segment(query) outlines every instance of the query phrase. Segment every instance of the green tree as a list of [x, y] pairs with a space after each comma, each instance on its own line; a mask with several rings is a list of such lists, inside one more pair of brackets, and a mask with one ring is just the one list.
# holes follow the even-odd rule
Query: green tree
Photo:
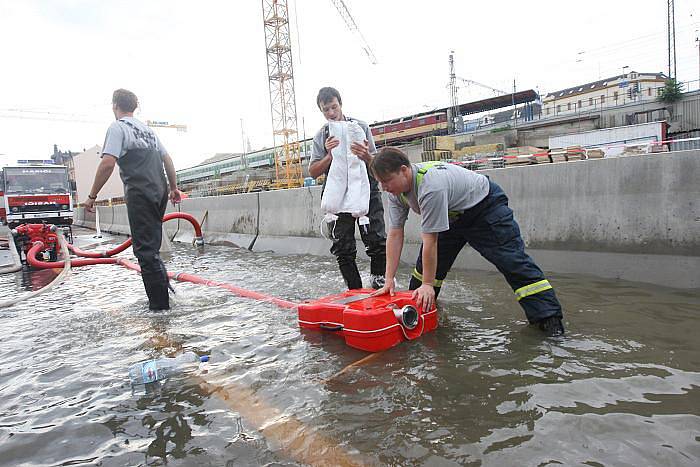
[[669, 103], [675, 102], [681, 98], [683, 91], [683, 83], [677, 82], [675, 78], [670, 78], [665, 81], [665, 84], [661, 91], [659, 99], [664, 102]]

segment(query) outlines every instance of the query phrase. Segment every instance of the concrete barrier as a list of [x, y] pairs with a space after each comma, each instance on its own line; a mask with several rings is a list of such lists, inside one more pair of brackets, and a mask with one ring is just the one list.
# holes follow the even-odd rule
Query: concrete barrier
[[[602, 277], [626, 279], [682, 288], [700, 288], [700, 150], [552, 164], [543, 164], [482, 171], [505, 189], [529, 251], [543, 269], [551, 272], [592, 274]], [[320, 236], [320, 186], [299, 189], [202, 198], [190, 198], [183, 201], [180, 209], [202, 220], [206, 241], [230, 243], [248, 248], [255, 239], [254, 250], [273, 250], [281, 253], [328, 255], [330, 242]], [[407, 224], [402, 260], [413, 263], [420, 245], [420, 224], [418, 216], [411, 215]], [[494, 269], [491, 265], [467, 247], [458, 258], [454, 268]], [[190, 242], [193, 236], [192, 228], [184, 221], [172, 221], [165, 227], [169, 235], [176, 235], [176, 240]], [[121, 233], [128, 233], [125, 206], [115, 206], [111, 229]], [[90, 214], [77, 213], [85, 225], [90, 227]], [[365, 250], [358, 241], [358, 253]]]

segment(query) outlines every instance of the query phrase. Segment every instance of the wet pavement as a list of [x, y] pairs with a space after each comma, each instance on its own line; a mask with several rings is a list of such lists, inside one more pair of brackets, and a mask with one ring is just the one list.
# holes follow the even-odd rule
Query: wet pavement
[[[548, 339], [528, 323], [502, 277], [494, 272], [458, 272], [450, 275], [442, 293], [439, 326], [435, 332], [366, 359], [368, 354], [348, 347], [336, 336], [298, 329], [295, 311], [234, 296], [224, 290], [177, 282], [173, 309], [167, 313], [149, 313], [139, 276], [115, 264], [76, 268], [66, 282], [46, 295], [0, 311], [0, 465], [324, 465], [660, 465], [696, 466], [700, 459], [700, 292], [574, 275], [549, 276], [565, 309], [566, 336]], [[332, 257], [288, 256], [211, 246], [198, 250], [174, 243], [168, 270], [188, 272], [296, 301], [342, 291], [342, 283]], [[129, 365], [148, 358], [177, 354], [185, 349], [211, 355], [211, 364], [174, 377], [155, 387], [131, 389], [126, 375]], [[54, 270], [0, 276], [0, 301], [52, 281]], [[407, 287], [410, 268], [402, 267], [399, 284]]]

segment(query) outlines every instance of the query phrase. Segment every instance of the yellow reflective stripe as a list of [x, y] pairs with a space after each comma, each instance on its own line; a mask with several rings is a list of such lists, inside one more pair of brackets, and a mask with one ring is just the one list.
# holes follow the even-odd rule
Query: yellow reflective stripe
[[422, 184], [423, 178], [428, 169], [434, 167], [443, 165], [443, 163], [438, 161], [432, 161], [430, 162], [422, 163], [419, 167], [416, 178], [417, 187]]
[[515, 293], [518, 301], [522, 299], [531, 295], [545, 291], [553, 288], [546, 279], [528, 285], [515, 290], [514, 294]]
[[[413, 277], [422, 282], [423, 282], [423, 277], [421, 273], [417, 271], [418, 270], [414, 268], [412, 275]], [[443, 283], [443, 280], [441, 280], [435, 279], [434, 283], [433, 284], [434, 287], [441, 287]]]

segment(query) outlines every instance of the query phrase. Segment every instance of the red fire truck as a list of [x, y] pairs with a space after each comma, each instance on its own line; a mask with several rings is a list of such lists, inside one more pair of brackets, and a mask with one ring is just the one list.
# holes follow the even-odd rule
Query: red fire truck
[[0, 180], [0, 191], [4, 191], [3, 206], [5, 213], [5, 222], [11, 229], [19, 225], [29, 223], [49, 223], [58, 226], [70, 226], [73, 221], [73, 202], [71, 192], [71, 187], [68, 177], [68, 170], [65, 166], [49, 165], [27, 165], [25, 166], [9, 166], [2, 169]]

